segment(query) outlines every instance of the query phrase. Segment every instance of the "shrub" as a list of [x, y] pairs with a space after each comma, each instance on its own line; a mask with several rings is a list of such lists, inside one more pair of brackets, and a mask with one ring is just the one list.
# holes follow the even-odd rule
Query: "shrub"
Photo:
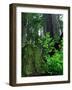
[[57, 43], [59, 42], [59, 47], [60, 45], [59, 49], [55, 48], [54, 46], [56, 42], [55, 41], [51, 36], [50, 38], [50, 33], [46, 33], [43, 37], [38, 37], [38, 41], [37, 45], [35, 42], [35, 44], [33, 43], [34, 44], [30, 43], [28, 44], [26, 43], [25, 45], [22, 49], [22, 76], [28, 76], [43, 75], [62, 75], [63, 73], [63, 52], [62, 49], [63, 43], [62, 39], [60, 43], [58, 40]]

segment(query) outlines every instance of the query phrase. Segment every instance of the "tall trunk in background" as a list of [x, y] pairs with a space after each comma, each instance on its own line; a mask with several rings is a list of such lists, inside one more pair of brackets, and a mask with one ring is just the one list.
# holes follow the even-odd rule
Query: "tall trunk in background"
[[21, 40], [22, 38], [21, 43], [22, 41], [22, 47], [23, 47], [25, 43], [24, 42], [26, 41], [27, 33], [26, 26], [27, 22], [26, 18], [26, 14], [23, 14], [22, 12], [22, 18], [21, 16], [22, 20], [21, 18], [22, 22], [21, 20], [22, 24], [21, 23], [22, 27], [21, 25], [22, 30], [21, 28], [22, 31], [21, 36], [22, 36]]
[[47, 33], [45, 32], [50, 32], [50, 34], [53, 38], [54, 35], [53, 30], [52, 19], [52, 15], [50, 14], [44, 14], [43, 16], [45, 24], [44, 25], [44, 32]]
[[45, 32], [50, 32], [51, 37], [54, 37], [55, 35], [59, 36], [60, 35], [59, 32], [59, 26], [58, 28], [59, 24], [58, 22], [57, 18], [58, 20], [58, 15], [54, 14], [44, 14], [43, 16], [45, 24], [44, 25], [44, 32], [47, 33]]
[[54, 37], [55, 35], [60, 36], [59, 28], [58, 15], [56, 14], [52, 14], [52, 21], [53, 29]]

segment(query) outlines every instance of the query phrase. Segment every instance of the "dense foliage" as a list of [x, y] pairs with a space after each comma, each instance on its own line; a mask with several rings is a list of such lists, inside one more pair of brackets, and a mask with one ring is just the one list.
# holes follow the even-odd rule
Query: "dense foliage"
[[[22, 24], [23, 22], [24, 26], [23, 28], [25, 32], [23, 33], [22, 38], [22, 76], [35, 76], [50, 75], [62, 75], [63, 73], [63, 48], [62, 50], [63, 46], [63, 40], [59, 37], [56, 39], [55, 37], [51, 37], [50, 32], [48, 32], [44, 33], [43, 28], [43, 27], [45, 20], [41, 18], [43, 18], [43, 15], [41, 14], [24, 14], [22, 18], [23, 19]], [[62, 27], [62, 22], [61, 24], [61, 29]], [[58, 44], [58, 46], [55, 45]], [[59, 21], [60, 23], [60, 20]]]

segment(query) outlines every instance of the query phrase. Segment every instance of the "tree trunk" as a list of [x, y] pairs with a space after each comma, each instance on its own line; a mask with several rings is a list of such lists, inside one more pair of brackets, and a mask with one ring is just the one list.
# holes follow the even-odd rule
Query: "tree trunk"
[[44, 17], [45, 24], [44, 25], [44, 32], [47, 33], [45, 32], [50, 32], [50, 34], [53, 38], [54, 33], [53, 35], [53, 30], [52, 19], [52, 15], [50, 14], [44, 14], [43, 18]]

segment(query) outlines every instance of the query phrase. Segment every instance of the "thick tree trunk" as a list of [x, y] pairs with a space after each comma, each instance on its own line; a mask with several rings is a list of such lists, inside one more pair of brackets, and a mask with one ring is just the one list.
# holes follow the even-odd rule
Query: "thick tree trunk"
[[55, 35], [59, 36], [60, 34], [59, 29], [58, 16], [59, 15], [54, 14], [52, 15], [52, 19], [53, 31], [54, 35]]
[[58, 26], [59, 24], [57, 20], [58, 18], [57, 19], [58, 15], [54, 14], [44, 14], [43, 16], [45, 24], [44, 25], [44, 32], [47, 33], [45, 32], [50, 32], [51, 37], [54, 37], [55, 35], [59, 36], [59, 32], [60, 34]]
[[50, 34], [53, 38], [54, 33], [53, 35], [53, 30], [52, 19], [52, 15], [50, 14], [44, 14], [44, 22], [45, 20], [44, 30], [45, 34], [46, 32], [50, 32]]

